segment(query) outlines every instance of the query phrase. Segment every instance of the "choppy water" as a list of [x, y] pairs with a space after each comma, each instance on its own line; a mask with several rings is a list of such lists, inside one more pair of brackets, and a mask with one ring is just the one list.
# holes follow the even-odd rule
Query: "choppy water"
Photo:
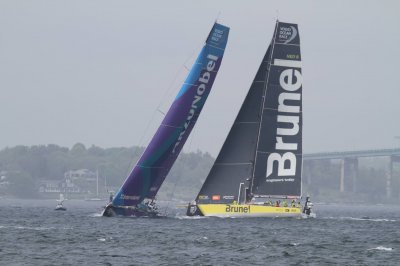
[[289, 218], [272, 219], [268, 218], [237, 219], [227, 218], [188, 218], [170, 211], [171, 217], [158, 219], [142, 218], [105, 218], [98, 215], [101, 210], [101, 202], [66, 201], [67, 212], [54, 211], [55, 201], [45, 201], [9, 200], [1, 199], [0, 204], [0, 265], [196, 265], [369, 265], [400, 265], [400, 206], [361, 206], [317, 205], [318, 218], [314, 219], [300, 220]]

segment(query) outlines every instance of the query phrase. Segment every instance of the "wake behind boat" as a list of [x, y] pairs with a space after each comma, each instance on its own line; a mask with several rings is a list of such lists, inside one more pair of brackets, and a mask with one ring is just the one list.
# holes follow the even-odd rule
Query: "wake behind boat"
[[168, 112], [166, 114], [160, 126], [139, 160], [110, 204], [106, 206], [102, 214], [104, 216], [113, 216], [117, 215], [130, 216], [146, 216], [155, 217], [159, 215], [155, 202], [155, 198], [159, 189], [175, 161], [195, 124], [209, 94], [221, 63], [228, 37], [229, 32], [229, 28], [220, 24], [215, 23], [198, 57]]
[[310, 216], [312, 205], [308, 196], [303, 208], [300, 202], [301, 196], [302, 154], [302, 85], [300, 40], [297, 24], [285, 23], [277, 21], [273, 37], [252, 84], [221, 150], [195, 201], [189, 203], [187, 211], [188, 216], [198, 215], [224, 217], [295, 217]]

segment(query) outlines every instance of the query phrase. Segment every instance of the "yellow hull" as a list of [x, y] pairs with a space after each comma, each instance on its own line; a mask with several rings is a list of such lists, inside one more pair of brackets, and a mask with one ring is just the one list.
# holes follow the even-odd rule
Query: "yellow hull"
[[204, 216], [225, 217], [301, 217], [301, 208], [293, 207], [279, 207], [260, 205], [242, 204], [244, 205], [232, 204], [199, 204], [197, 205], [201, 212]]

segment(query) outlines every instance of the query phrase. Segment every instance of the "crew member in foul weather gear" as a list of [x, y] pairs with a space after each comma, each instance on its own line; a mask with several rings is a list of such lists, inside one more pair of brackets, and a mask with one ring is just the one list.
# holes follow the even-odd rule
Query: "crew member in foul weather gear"
[[287, 201], [285, 200], [283, 200], [283, 205], [282, 203], [283, 207], [288, 207]]
[[113, 193], [111, 192], [110, 191], [109, 202], [112, 202], [113, 200]]

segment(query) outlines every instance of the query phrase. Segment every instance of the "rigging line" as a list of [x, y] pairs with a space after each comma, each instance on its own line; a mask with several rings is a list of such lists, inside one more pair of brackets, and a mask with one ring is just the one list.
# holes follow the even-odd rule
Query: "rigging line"
[[267, 75], [265, 78], [265, 85], [264, 83], [265, 88], [262, 99], [262, 103], [260, 125], [259, 125], [257, 141], [254, 160], [254, 166], [253, 166], [251, 182], [250, 193], [253, 194], [253, 190], [255, 175], [255, 170], [257, 159], [257, 153], [259, 145], [261, 130], [261, 128], [263, 120], [263, 112], [265, 104], [265, 99], [267, 95], [268, 85], [269, 78], [271, 69], [271, 64], [276, 41], [276, 35], [278, 28], [279, 24], [278, 20], [275, 26], [273, 38], [271, 44], [271, 48], [270, 59], [267, 68], [268, 70]]
[[[138, 144], [134, 150], [134, 154], [136, 155], [140, 149], [144, 146], [143, 141], [144, 143], [144, 137], [149, 134], [147, 134], [151, 124], [154, 122], [155, 117], [156, 113], [161, 111], [161, 106], [167, 97], [171, 95], [171, 93], [175, 90], [172, 90], [174, 86], [174, 85], [182, 71], [182, 69], [186, 68], [186, 66], [187, 62], [193, 58], [195, 53], [199, 50], [199, 46], [201, 50], [205, 45], [203, 41], [202, 44], [197, 46], [192, 52], [188, 58], [185, 61], [179, 68], [176, 73], [172, 81], [165, 92], [158, 105], [154, 110], [140, 138]], [[143, 151], [139, 157], [136, 161], [132, 160], [132, 161], [133, 162], [128, 165], [128, 170], [126, 176], [127, 176], [124, 182], [125, 184], [125, 182], [129, 176], [130, 172], [133, 171], [134, 168], [142, 156], [145, 150], [145, 147], [143, 147]], [[179, 88], [179, 84], [177, 87]]]
[[[196, 52], [202, 49], [205, 44], [203, 43], [200, 45], [196, 45], [198, 46], [194, 49], [193, 49], [191, 53], [180, 67], [175, 76], [173, 80], [165, 94], [163, 96], [157, 108], [161, 108], [161, 106], [165, 101], [167, 98], [171, 97], [171, 95], [175, 92], [176, 94], [178, 89], [179, 90], [185, 82], [187, 77], [183, 78], [182, 85], [180, 85], [174, 86], [175, 82], [177, 81], [179, 76], [182, 74], [182, 70], [186, 71], [185, 72], [185, 73], [189, 73], [191, 69], [191, 67], [187, 67], [187, 65], [195, 56]], [[191, 64], [193, 68], [194, 64], [199, 64], [196, 60]]]
[[[172, 192], [170, 197], [167, 201], [167, 205], [164, 212], [164, 215], [165, 217], [168, 210], [172, 199], [176, 190], [178, 184], [182, 176], [181, 174], [174, 183], [173, 187], [171, 192]], [[189, 136], [190, 139], [188, 144], [188, 149], [190, 152], [192, 144], [196, 131], [196, 127], [193, 127], [192, 130], [191, 134]], [[188, 159], [188, 156], [182, 158], [182, 164], [185, 165], [185, 163]], [[181, 152], [178, 157], [179, 157], [183, 156], [183, 152]]]
[[[170, 96], [173, 91], [174, 85], [176, 82], [179, 76], [184, 68], [187, 69], [186, 66], [187, 62], [191, 59], [192, 59], [198, 47], [196, 47], [189, 56], [179, 68], [176, 73], [172, 81], [169, 85], [161, 99], [159, 103], [152, 113], [152, 114], [146, 125], [144, 130], [141, 136], [140, 136], [138, 144], [134, 150], [134, 154], [137, 154], [140, 148], [141, 149], [144, 145], [144, 139], [147, 134], [148, 136], [148, 132], [151, 125], [154, 121], [157, 112], [164, 113], [161, 111], [161, 107], [167, 97]], [[136, 165], [137, 161], [134, 161], [128, 165], [127, 175], [131, 174], [130, 173]], [[138, 159], [139, 160], [141, 156], [141, 154]], [[143, 153], [144, 151], [146, 149], [143, 149]]]

